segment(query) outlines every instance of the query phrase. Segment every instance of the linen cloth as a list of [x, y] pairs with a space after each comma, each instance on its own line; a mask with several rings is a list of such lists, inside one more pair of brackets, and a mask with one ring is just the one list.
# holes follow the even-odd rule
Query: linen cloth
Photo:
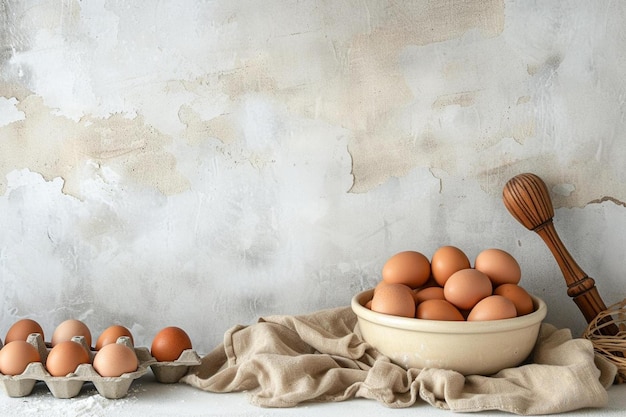
[[522, 415], [552, 414], [590, 407], [604, 407], [609, 399], [606, 389], [612, 384], [616, 374], [615, 366], [594, 353], [591, 341], [580, 338], [573, 338], [569, 329], [558, 329], [547, 323], [542, 324], [536, 345], [530, 357], [520, 366], [504, 370], [492, 376], [463, 375], [454, 371], [438, 369], [405, 369], [395, 364], [361, 339], [356, 316], [349, 307], [340, 307], [297, 316], [279, 315], [259, 319], [258, 323], [247, 326], [237, 325], [225, 333], [223, 342], [203, 358], [200, 365], [192, 368], [180, 381], [200, 389], [216, 393], [246, 391], [252, 404], [263, 407], [292, 407], [304, 402], [323, 401], [343, 401], [352, 398], [372, 399], [392, 408], [409, 407], [421, 400], [435, 407], [461, 412], [496, 410]]

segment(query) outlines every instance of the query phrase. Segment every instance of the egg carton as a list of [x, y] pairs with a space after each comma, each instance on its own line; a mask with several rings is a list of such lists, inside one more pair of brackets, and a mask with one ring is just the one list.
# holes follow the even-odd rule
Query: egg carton
[[150, 367], [157, 381], [163, 383], [177, 383], [182, 377], [188, 373], [190, 367], [197, 366], [201, 364], [201, 359], [194, 349], [187, 349], [182, 352], [178, 359], [174, 361], [160, 362], [156, 361], [150, 364]]
[[[117, 343], [124, 344], [134, 349], [139, 363], [136, 371], [124, 374], [118, 377], [101, 377], [90, 364], [80, 364], [74, 372], [62, 377], [56, 377], [49, 374], [44, 365], [50, 349], [44, 342], [42, 336], [36, 333], [29, 335], [27, 342], [33, 345], [39, 351], [41, 362], [30, 363], [22, 374], [13, 376], [0, 374], [0, 388], [10, 397], [22, 397], [30, 395], [38, 381], [43, 381], [55, 398], [72, 398], [77, 396], [85, 383], [92, 383], [101, 396], [111, 399], [117, 399], [126, 396], [133, 381], [146, 373], [149, 367], [155, 360], [146, 348], [133, 347], [129, 337], [121, 337], [117, 339]], [[75, 336], [72, 341], [79, 343], [89, 351], [91, 363], [96, 352], [92, 351], [86, 343], [83, 336]]]

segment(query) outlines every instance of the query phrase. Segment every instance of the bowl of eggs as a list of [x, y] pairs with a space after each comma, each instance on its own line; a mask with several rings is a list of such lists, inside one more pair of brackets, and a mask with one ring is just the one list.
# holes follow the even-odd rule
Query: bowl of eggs
[[541, 324], [547, 313], [547, 307], [543, 300], [527, 292], [520, 286], [521, 268], [515, 259], [507, 252], [493, 248], [480, 252], [472, 265], [464, 252], [455, 246], [444, 246], [437, 249], [430, 260], [420, 252], [406, 251], [398, 253], [387, 260], [382, 271], [382, 278], [376, 287], [359, 293], [352, 298], [351, 307], [358, 319], [359, 330], [364, 341], [404, 368], [436, 368], [453, 370], [465, 375], [492, 375], [503, 369], [519, 366], [529, 357], [536, 342]]

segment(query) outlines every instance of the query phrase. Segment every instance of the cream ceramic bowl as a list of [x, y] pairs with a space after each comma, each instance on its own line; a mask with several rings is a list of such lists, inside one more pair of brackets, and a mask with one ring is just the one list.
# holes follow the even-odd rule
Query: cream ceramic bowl
[[405, 368], [438, 368], [455, 370], [465, 375], [477, 374], [484, 375], [491, 375], [503, 369], [518, 366], [529, 356], [536, 342], [541, 324], [547, 313], [546, 302], [532, 295], [535, 308], [534, 312], [523, 316], [502, 320], [465, 322], [426, 320], [401, 317], [374, 312], [363, 306], [372, 298], [373, 289], [359, 293], [352, 298], [351, 305], [352, 309], [357, 316], [359, 326], [363, 339], [395, 363]]

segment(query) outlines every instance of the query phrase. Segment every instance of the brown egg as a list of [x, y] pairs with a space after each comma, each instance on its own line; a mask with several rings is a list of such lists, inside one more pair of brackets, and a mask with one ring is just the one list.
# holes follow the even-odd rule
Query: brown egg
[[160, 362], [165, 362], [174, 361], [179, 358], [184, 350], [192, 349], [192, 344], [189, 337], [185, 331], [178, 327], [172, 326], [161, 329], [154, 338], [151, 347], [151, 355]]
[[424, 288], [414, 291], [414, 297], [416, 304], [418, 304], [426, 300], [435, 299], [445, 300], [444, 292], [443, 288], [438, 286], [433, 286]]
[[372, 299], [371, 310], [374, 311], [385, 314], [413, 318], [415, 317], [415, 303], [412, 290], [408, 286], [401, 284], [388, 284], [378, 288]]
[[70, 319], [64, 321], [56, 327], [52, 336], [51, 343], [53, 347], [57, 344], [64, 341], [70, 341], [75, 336], [83, 336], [87, 345], [91, 346], [92, 339], [90, 330], [82, 321], [74, 319]]
[[42, 337], [43, 340], [45, 340], [44, 333], [42, 328], [39, 323], [31, 319], [20, 319], [13, 324], [9, 329], [6, 335], [5, 340], [5, 345], [15, 340], [19, 340], [26, 341], [29, 335], [35, 333], [39, 333]]
[[5, 345], [0, 351], [0, 373], [7, 375], [19, 375], [23, 373], [28, 365], [33, 362], [40, 362], [40, 356], [38, 350], [31, 344], [23, 340], [13, 340]]
[[374, 294], [378, 289], [378, 288], [383, 286], [388, 285], [388, 283], [382, 280], [378, 282], [374, 289]]
[[534, 312], [534, 307], [532, 298], [525, 289], [515, 284], [510, 284], [502, 284], [495, 288], [494, 293], [496, 295], [500, 295], [505, 297], [512, 301], [516, 308], [517, 315], [520, 316]]
[[438, 284], [438, 285], [443, 287], [450, 276], [457, 271], [470, 268], [470, 264], [469, 259], [465, 253], [457, 247], [451, 246], [442, 246], [435, 251], [431, 260], [431, 269], [433, 277]]
[[387, 260], [382, 269], [382, 278], [386, 283], [399, 284], [403, 284], [412, 288], [416, 288], [424, 285], [430, 276], [430, 262], [426, 256], [416, 251], [404, 251], [396, 254]]
[[467, 318], [467, 321], [479, 321], [496, 320], [512, 318], [516, 317], [517, 314], [515, 306], [510, 300], [505, 297], [498, 295], [492, 295], [485, 298], [478, 302], [471, 311]]
[[86, 364], [90, 363], [90, 357], [88, 352], [80, 343], [72, 341], [62, 341], [54, 345], [48, 354], [45, 366], [48, 371], [52, 376], [59, 377], [65, 376], [76, 371], [76, 368], [81, 364]]
[[135, 372], [138, 367], [138, 359], [134, 350], [126, 345], [119, 343], [110, 343], [102, 347], [95, 355], [93, 361], [93, 367], [102, 377], [118, 377], [125, 373]]
[[124, 336], [129, 337], [132, 345], [134, 345], [133, 337], [130, 331], [126, 327], [119, 325], [111, 325], [101, 333], [96, 342], [95, 349], [100, 350], [104, 346], [112, 343], [116, 343], [118, 338]]
[[521, 278], [521, 269], [519, 264], [514, 257], [507, 252], [499, 249], [492, 248], [484, 250], [478, 254], [475, 260], [474, 268], [486, 274], [491, 280], [494, 286], [500, 285], [506, 283], [518, 284]]
[[463, 321], [464, 318], [459, 310], [453, 305], [447, 301], [440, 299], [430, 299], [422, 302], [417, 306], [416, 318], [420, 319], [450, 321]]
[[486, 274], [474, 269], [468, 268], [456, 272], [449, 277], [444, 287], [444, 293], [445, 299], [453, 304], [458, 308], [464, 310], [472, 309], [480, 300], [492, 294], [492, 284]]

